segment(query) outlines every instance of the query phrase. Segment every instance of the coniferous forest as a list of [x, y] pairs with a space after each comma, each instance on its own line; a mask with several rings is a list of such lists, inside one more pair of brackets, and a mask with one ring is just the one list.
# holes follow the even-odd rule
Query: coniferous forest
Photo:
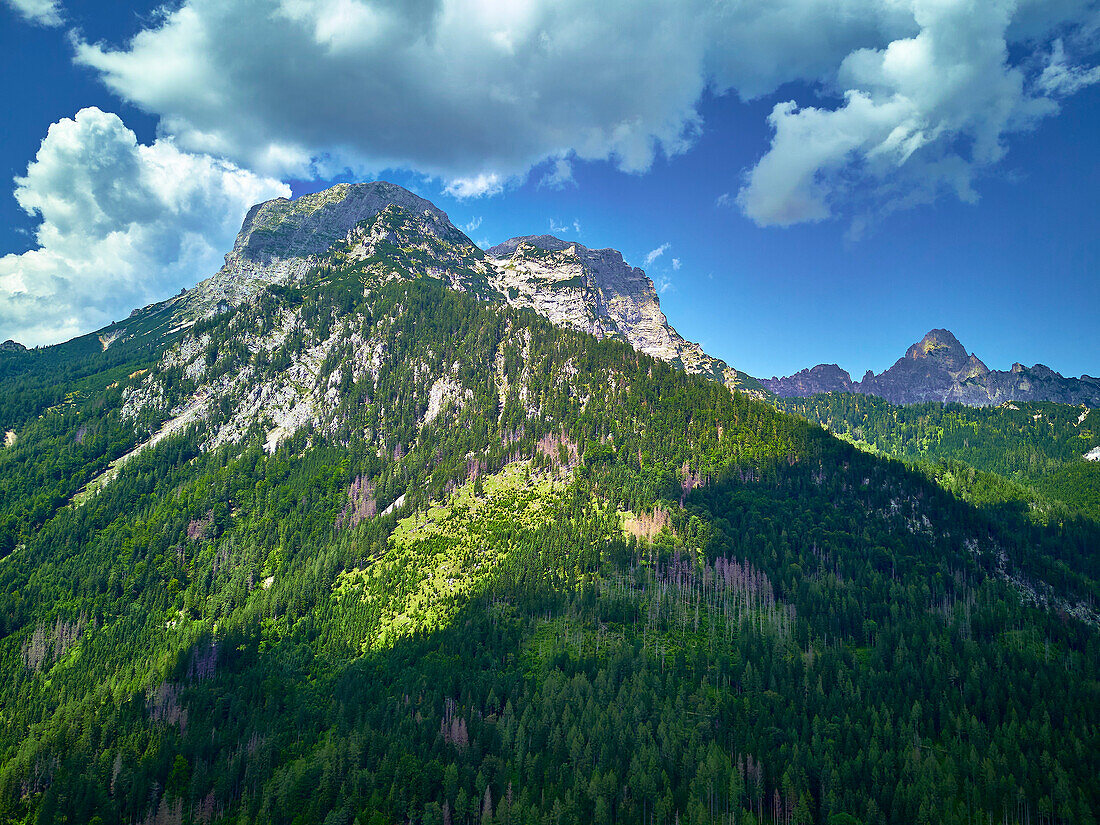
[[[45, 351], [0, 355], [0, 426], [13, 434], [0, 456], [0, 821], [19, 823], [278, 823], [288, 825], [564, 825], [568, 823], [880, 825], [887, 823], [1095, 823], [1100, 809], [1100, 499], [1070, 477], [1082, 443], [1062, 425], [1080, 412], [1050, 404], [1013, 418], [948, 405], [895, 409], [873, 398], [833, 396], [778, 408], [610, 341], [566, 331], [533, 314], [452, 291], [431, 278], [378, 280], [337, 256], [308, 277], [142, 345], [54, 356]], [[312, 360], [298, 390], [325, 393], [312, 422], [276, 439], [270, 424], [242, 419], [247, 387], [278, 381], [305, 352]], [[190, 420], [176, 412], [197, 396], [208, 402], [208, 417]]]

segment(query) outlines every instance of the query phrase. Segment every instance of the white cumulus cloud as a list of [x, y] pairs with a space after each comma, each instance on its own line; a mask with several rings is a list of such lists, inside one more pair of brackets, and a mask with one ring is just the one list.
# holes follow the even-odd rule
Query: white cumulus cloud
[[[629, 172], [647, 169], [658, 151], [680, 152], [699, 123], [693, 106], [701, 91], [702, 29], [682, 10], [670, 15], [669, 0], [647, 0], [596, 7], [585, 0], [518, 2], [455, 0], [240, 0], [187, 0], [121, 50], [78, 42], [78, 60], [98, 70], [112, 90], [161, 117], [163, 128], [188, 149], [227, 156], [246, 166], [274, 174], [309, 174], [345, 168], [364, 174], [404, 166], [447, 179], [452, 195], [467, 197], [496, 192], [540, 162], [572, 156], [582, 159], [611, 158]], [[548, 183], [566, 183], [566, 167], [556, 165]]]
[[6, 3], [27, 20], [44, 26], [59, 26], [63, 22], [60, 3], [56, 0], [5, 0]]
[[769, 119], [775, 134], [770, 148], [748, 175], [737, 200], [746, 215], [761, 225], [787, 225], [830, 218], [840, 209], [856, 209], [855, 228], [886, 212], [933, 200], [945, 192], [970, 202], [977, 200], [975, 177], [1004, 158], [1008, 134], [1033, 127], [1038, 119], [1058, 111], [1054, 96], [1074, 91], [1094, 80], [1088, 73], [1067, 65], [1060, 39], [1049, 64], [1039, 78], [1029, 78], [1026, 65], [1010, 62], [1010, 34], [1016, 13], [1028, 3], [1014, 0], [912, 0], [913, 20], [920, 29], [913, 36], [896, 39], [881, 48], [860, 48], [847, 54], [837, 68], [834, 84], [844, 102], [837, 106], [800, 106], [794, 99], [776, 104]]
[[78, 60], [96, 70], [111, 89], [160, 118], [161, 129], [186, 150], [213, 154], [271, 175], [327, 176], [346, 169], [365, 177], [394, 167], [443, 178], [450, 194], [463, 198], [495, 194], [547, 163], [544, 186], [569, 185], [575, 161], [609, 160], [625, 172], [644, 172], [658, 156], [686, 152], [704, 127], [697, 106], [705, 93], [757, 99], [783, 91], [769, 118], [775, 136], [735, 196], [743, 212], [761, 225], [784, 225], [846, 214], [861, 217], [928, 201], [946, 192], [973, 200], [975, 179], [1003, 157], [1008, 136], [1057, 111], [1056, 99], [1096, 81], [1090, 58], [1100, 15], [1096, 0], [687, 0], [260, 0], [183, 0], [122, 48], [77, 41]]
[[132, 308], [158, 300], [215, 272], [233, 241], [247, 207], [261, 200], [290, 194], [289, 187], [209, 156], [184, 152], [165, 139], [143, 146], [117, 115], [89, 107], [52, 125], [24, 176], [16, 179], [15, 197], [22, 209], [40, 219], [36, 231], [36, 249], [0, 257], [0, 338], [13, 338], [29, 345], [55, 342], [85, 332], [128, 314]]
[[503, 191], [506, 181], [503, 177], [495, 173], [483, 173], [470, 177], [457, 177], [452, 179], [446, 187], [446, 193], [460, 199], [488, 196], [498, 194]]

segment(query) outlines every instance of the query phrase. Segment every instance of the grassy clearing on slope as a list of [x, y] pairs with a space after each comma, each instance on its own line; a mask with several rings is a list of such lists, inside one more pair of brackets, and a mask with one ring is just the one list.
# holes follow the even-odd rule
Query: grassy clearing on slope
[[446, 626], [464, 602], [481, 591], [512, 549], [531, 540], [534, 530], [554, 520], [569, 479], [545, 474], [532, 474], [529, 462], [512, 463], [495, 475], [482, 477], [459, 488], [446, 503], [432, 503], [427, 509], [400, 520], [383, 555], [366, 566], [339, 574], [333, 592], [338, 601], [357, 599], [369, 612], [367, 636], [362, 649], [390, 648], [400, 638]]

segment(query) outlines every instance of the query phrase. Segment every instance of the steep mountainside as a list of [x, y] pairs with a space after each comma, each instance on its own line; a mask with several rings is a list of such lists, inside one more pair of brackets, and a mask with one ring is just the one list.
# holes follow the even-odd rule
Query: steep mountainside
[[762, 398], [768, 394], [757, 380], [704, 353], [699, 345], [682, 339], [661, 311], [654, 285], [641, 269], [628, 266], [616, 250], [593, 250], [545, 235], [513, 239], [485, 253], [456, 228], [442, 210], [401, 187], [382, 181], [339, 185], [292, 200], [278, 198], [250, 208], [223, 269], [191, 290], [135, 312], [131, 318], [94, 334], [105, 350], [109, 345], [162, 349], [193, 323], [258, 296], [267, 285], [300, 283], [322, 265], [331, 267], [333, 250], [360, 262], [376, 278], [393, 274], [404, 278], [433, 277], [460, 291], [532, 309], [557, 323], [601, 337], [618, 337], [644, 352], [670, 362], [693, 374], [700, 374]]
[[760, 381], [764, 386], [779, 397], [800, 397], [829, 392], [850, 392], [877, 396], [896, 404], [909, 404], [930, 401], [957, 402], [973, 406], [993, 405], [1011, 401], [1024, 402], [1050, 402], [1100, 406], [1100, 379], [1084, 376], [1078, 379], [1064, 377], [1041, 364], [1029, 368], [1015, 363], [1010, 371], [992, 371], [974, 355], [969, 355], [951, 332], [940, 329], [931, 331], [890, 368], [879, 375], [868, 372], [860, 382], [853, 382], [847, 372], [834, 365], [821, 365], [786, 378], [774, 378]]
[[[515, 244], [505, 269], [432, 213], [390, 203], [353, 224], [301, 272], [256, 282], [249, 297], [180, 326], [179, 300], [128, 318], [110, 344], [93, 334], [56, 350], [6, 354], [0, 362], [0, 410], [22, 410], [0, 452], [0, 822], [171, 825], [611, 825], [887, 825], [894, 822], [1095, 824], [1100, 804], [1100, 524], [1085, 518], [1033, 519], [1017, 509], [969, 503], [899, 462], [854, 448], [814, 424], [639, 350], [621, 324], [658, 336], [663, 324], [643, 278], [605, 253]], [[553, 279], [599, 311], [549, 320], [534, 310], [536, 278]], [[573, 325], [600, 324], [600, 338]]]
[[780, 399], [780, 409], [814, 420], [833, 433], [864, 447], [928, 468], [943, 485], [973, 500], [1024, 503], [1035, 517], [1042, 519], [1073, 517], [1065, 512], [1067, 506], [1100, 522], [1100, 465], [1090, 457], [1100, 454], [1100, 409], [1050, 403], [1007, 402], [995, 407], [973, 407], [935, 402], [916, 405], [897, 406], [873, 396], [832, 393], [805, 398]]
[[668, 322], [659, 305], [659, 299], [653, 283], [642, 270], [624, 262], [621, 253], [614, 249], [592, 250], [578, 243], [543, 235], [517, 237], [489, 249], [487, 254], [497, 267], [493, 285], [514, 306], [529, 307], [556, 323], [600, 337], [619, 337], [639, 351], [677, 365], [690, 374], [703, 374], [737, 389], [760, 390], [757, 381], [703, 352], [700, 345], [684, 340]]

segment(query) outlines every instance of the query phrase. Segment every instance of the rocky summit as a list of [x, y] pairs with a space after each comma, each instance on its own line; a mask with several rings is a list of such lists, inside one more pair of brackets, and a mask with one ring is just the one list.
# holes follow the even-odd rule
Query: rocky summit
[[334, 244], [345, 239], [360, 222], [370, 219], [389, 206], [398, 206], [413, 214], [422, 215], [449, 234], [458, 233], [442, 210], [400, 186], [380, 181], [355, 184], [344, 183], [294, 199], [278, 198], [253, 206], [247, 214], [232, 250], [226, 257], [223, 269], [188, 293], [188, 303], [194, 313], [205, 314], [222, 300], [232, 305], [248, 298], [264, 286], [303, 277]]
[[1100, 379], [1087, 376], [1068, 378], [1041, 364], [1027, 367], [1017, 363], [1008, 371], [990, 370], [975, 354], [970, 354], [949, 330], [935, 329], [930, 331], [890, 368], [878, 375], [868, 371], [860, 382], [853, 382], [850, 375], [836, 365], [820, 365], [788, 377], [762, 380], [762, 385], [779, 397], [804, 397], [831, 392], [845, 392], [878, 396], [894, 404], [909, 404], [933, 401], [962, 403], [971, 406], [987, 406], [1010, 402], [1036, 402], [1045, 401], [1070, 404], [1100, 405]]
[[513, 238], [488, 250], [487, 255], [495, 266], [493, 285], [510, 304], [533, 309], [558, 324], [603, 338], [618, 337], [628, 342], [637, 350], [677, 365], [692, 374], [705, 374], [733, 388], [756, 390], [759, 386], [755, 380], [705, 353], [699, 345], [685, 340], [669, 323], [661, 308], [654, 284], [644, 271], [625, 262], [620, 252], [613, 249], [592, 250], [578, 243], [546, 235]]
[[789, 377], [768, 379], [762, 382], [776, 395], [782, 397], [805, 397], [833, 392], [849, 393], [855, 391], [851, 376], [836, 364], [822, 364], [811, 368], [802, 370]]
[[661, 309], [654, 284], [644, 271], [625, 262], [620, 252], [612, 249], [595, 250], [548, 235], [516, 237], [483, 252], [436, 205], [387, 181], [339, 185], [292, 200], [280, 198], [253, 206], [246, 216], [235, 243], [220, 271], [171, 302], [182, 326], [248, 300], [270, 284], [300, 282], [319, 268], [355, 262], [374, 283], [395, 278], [432, 277], [456, 290], [534, 310], [556, 324], [604, 338], [620, 338], [636, 349], [674, 364], [692, 374], [704, 374], [732, 388], [763, 396], [763, 388], [754, 378], [705, 353], [698, 344], [685, 340], [669, 323]]

